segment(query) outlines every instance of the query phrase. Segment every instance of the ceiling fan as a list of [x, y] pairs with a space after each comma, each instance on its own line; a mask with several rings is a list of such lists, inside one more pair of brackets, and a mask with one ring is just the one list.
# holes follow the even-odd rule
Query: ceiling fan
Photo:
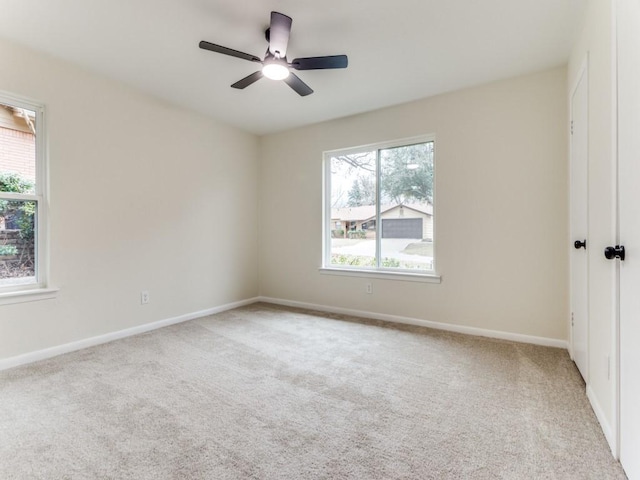
[[310, 95], [314, 91], [296, 75], [290, 70], [309, 70], [346, 68], [348, 64], [348, 59], [346, 55], [338, 55], [315, 57], [297, 58], [288, 63], [286, 54], [292, 23], [292, 18], [278, 12], [272, 11], [271, 16], [270, 26], [264, 33], [269, 46], [263, 60], [256, 56], [204, 41], [199, 42], [199, 48], [262, 64], [261, 69], [231, 85], [232, 88], [243, 89], [259, 80], [264, 76], [273, 80], [282, 80], [301, 96]]

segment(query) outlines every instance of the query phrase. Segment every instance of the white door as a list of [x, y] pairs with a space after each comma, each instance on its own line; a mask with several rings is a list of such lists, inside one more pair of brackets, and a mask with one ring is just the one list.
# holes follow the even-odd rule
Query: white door
[[620, 241], [625, 246], [626, 259], [620, 262], [620, 394], [619, 398], [620, 414], [620, 460], [630, 480], [640, 480], [640, 0], [619, 0], [617, 4], [618, 60], [618, 178]]
[[587, 241], [588, 215], [588, 136], [587, 132], [588, 122], [588, 81], [587, 66], [586, 61], [578, 81], [571, 95], [570, 170], [570, 213], [571, 253], [570, 257], [571, 299], [571, 351], [573, 359], [584, 379], [588, 381], [588, 267], [586, 250], [589, 246]]

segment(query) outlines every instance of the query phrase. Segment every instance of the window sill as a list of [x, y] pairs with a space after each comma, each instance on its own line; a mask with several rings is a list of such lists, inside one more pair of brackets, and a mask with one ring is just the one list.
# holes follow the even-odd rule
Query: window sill
[[319, 270], [321, 274], [344, 276], [360, 277], [413, 282], [435, 283], [437, 284], [441, 283], [441, 276], [433, 273], [409, 273], [388, 271], [355, 269], [344, 269], [321, 267]]
[[55, 288], [36, 288], [28, 290], [23, 290], [0, 293], [0, 306], [3, 305], [38, 301], [52, 299], [56, 298], [59, 289]]

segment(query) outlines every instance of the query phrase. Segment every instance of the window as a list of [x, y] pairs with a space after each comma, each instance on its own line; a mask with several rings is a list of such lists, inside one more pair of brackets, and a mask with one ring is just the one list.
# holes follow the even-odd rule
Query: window
[[434, 274], [434, 136], [346, 150], [326, 152], [324, 158], [325, 191], [324, 196], [324, 268], [334, 269], [397, 273]]
[[44, 255], [45, 186], [43, 126], [43, 106], [5, 94], [0, 93], [0, 294], [44, 287], [46, 283]]

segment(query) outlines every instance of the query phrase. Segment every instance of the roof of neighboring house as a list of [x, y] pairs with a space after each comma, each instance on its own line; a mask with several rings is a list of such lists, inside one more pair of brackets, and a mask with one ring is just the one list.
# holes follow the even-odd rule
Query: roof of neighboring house
[[[332, 209], [331, 218], [346, 221], [361, 221], [374, 219], [376, 215], [375, 205], [369, 205], [367, 206], [336, 208]], [[410, 204], [397, 204], [381, 205], [381, 213], [400, 207], [408, 208], [427, 215], [433, 215], [433, 205], [426, 203], [414, 203]]]
[[23, 109], [2, 104], [0, 104], [0, 128], [4, 128], [36, 134], [35, 133], [34, 129], [35, 117], [33, 113]]
[[368, 206], [350, 207], [340, 208], [336, 208], [332, 209], [331, 215], [332, 219], [338, 219], [346, 221], [350, 221], [361, 220], [369, 218], [375, 215], [375, 205]]

